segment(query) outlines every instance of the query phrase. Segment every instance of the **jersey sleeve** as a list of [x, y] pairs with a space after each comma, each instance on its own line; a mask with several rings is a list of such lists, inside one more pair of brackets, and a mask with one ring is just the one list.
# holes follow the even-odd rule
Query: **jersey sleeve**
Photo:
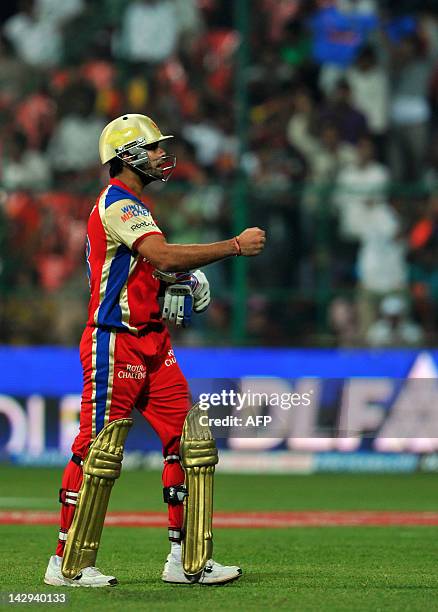
[[117, 201], [112, 204], [105, 210], [104, 219], [104, 224], [107, 230], [113, 239], [125, 245], [131, 250], [135, 250], [142, 239], [151, 234], [163, 234], [156, 224], [149, 210], [143, 205], [133, 200], [126, 199]]

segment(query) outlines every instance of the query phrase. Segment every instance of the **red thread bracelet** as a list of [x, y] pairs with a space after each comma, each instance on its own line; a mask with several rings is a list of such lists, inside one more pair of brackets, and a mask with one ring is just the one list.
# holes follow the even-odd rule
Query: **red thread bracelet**
[[241, 247], [237, 236], [235, 237], [234, 238], [234, 244], [237, 250], [236, 256], [241, 256], [242, 254]]

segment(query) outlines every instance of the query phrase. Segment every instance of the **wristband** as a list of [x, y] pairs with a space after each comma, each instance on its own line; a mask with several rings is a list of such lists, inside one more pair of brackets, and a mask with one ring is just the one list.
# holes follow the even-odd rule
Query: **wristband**
[[234, 240], [234, 244], [236, 248], [237, 252], [235, 255], [236, 256], [241, 256], [242, 254], [241, 247], [237, 236], [232, 240]]

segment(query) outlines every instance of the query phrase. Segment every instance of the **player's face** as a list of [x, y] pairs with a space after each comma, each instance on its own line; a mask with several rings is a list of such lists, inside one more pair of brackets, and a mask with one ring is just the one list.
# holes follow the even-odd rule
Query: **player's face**
[[162, 147], [161, 143], [159, 142], [158, 142], [148, 145], [145, 147], [148, 152], [148, 155], [151, 162], [157, 160], [161, 157], [166, 154], [166, 152]]
[[169, 159], [164, 148], [162, 146], [160, 142], [156, 142], [146, 146], [150, 164], [150, 168], [148, 172], [158, 179], [161, 179], [166, 176], [166, 173], [171, 169], [173, 170], [174, 165], [169, 165]]

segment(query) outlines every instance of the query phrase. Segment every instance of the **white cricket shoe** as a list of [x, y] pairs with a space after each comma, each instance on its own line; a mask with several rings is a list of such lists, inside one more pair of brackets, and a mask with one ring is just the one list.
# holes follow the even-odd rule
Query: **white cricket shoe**
[[242, 570], [236, 566], [223, 566], [212, 560], [208, 560], [199, 580], [195, 583], [191, 582], [184, 574], [182, 562], [169, 553], [164, 568], [162, 575], [162, 580], [169, 583], [184, 584], [218, 585], [227, 583], [236, 580], [242, 576]]
[[44, 581], [47, 584], [54, 586], [83, 587], [103, 587], [114, 586], [119, 583], [114, 576], [108, 576], [103, 574], [95, 567], [89, 567], [82, 569], [78, 576], [73, 579], [69, 579], [63, 576], [61, 571], [62, 557], [61, 557], [55, 555], [50, 558], [48, 566], [45, 574]]

